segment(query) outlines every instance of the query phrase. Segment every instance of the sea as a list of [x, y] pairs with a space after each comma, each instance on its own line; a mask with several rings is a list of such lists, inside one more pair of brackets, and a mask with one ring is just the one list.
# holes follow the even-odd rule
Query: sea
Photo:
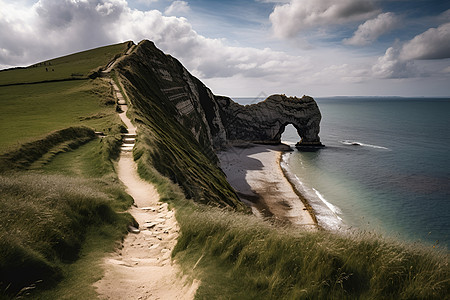
[[[352, 230], [367, 231], [405, 241], [425, 243], [431, 246], [448, 248], [450, 239], [450, 98], [355, 97], [315, 98], [322, 115], [320, 134], [321, 141], [326, 147], [315, 152], [301, 152], [296, 150], [283, 155], [282, 166], [296, 187], [307, 199], [315, 211], [320, 226], [332, 230]], [[289, 124], [282, 135], [282, 141], [293, 148], [300, 138], [293, 126]], [[256, 103], [254, 98], [234, 98], [236, 102], [243, 104]]]

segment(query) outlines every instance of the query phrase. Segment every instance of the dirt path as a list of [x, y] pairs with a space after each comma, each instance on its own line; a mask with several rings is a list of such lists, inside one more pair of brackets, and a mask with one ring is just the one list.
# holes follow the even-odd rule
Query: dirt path
[[179, 230], [173, 210], [169, 210], [167, 204], [159, 202], [159, 195], [153, 185], [140, 179], [132, 154], [136, 129], [126, 115], [126, 105], [121, 105], [123, 112], [119, 115], [128, 127], [129, 134], [124, 136], [124, 142], [121, 155], [116, 167], [118, 176], [127, 188], [127, 192], [134, 198], [135, 204], [129, 211], [140, 225], [139, 232], [135, 229], [135, 233], [129, 233], [125, 239], [121, 248], [115, 253], [106, 258], [104, 262], [105, 276], [95, 284], [100, 299], [193, 299], [199, 282], [189, 283], [182, 277], [178, 266], [171, 261], [171, 252], [176, 243]]
[[[118, 61], [122, 59], [124, 55], [112, 61], [107, 65], [105, 70], [101, 72], [104, 74], [108, 74], [114, 68]], [[136, 47], [137, 46], [133, 44], [127, 51], [125, 54], [125, 55], [129, 55]]]

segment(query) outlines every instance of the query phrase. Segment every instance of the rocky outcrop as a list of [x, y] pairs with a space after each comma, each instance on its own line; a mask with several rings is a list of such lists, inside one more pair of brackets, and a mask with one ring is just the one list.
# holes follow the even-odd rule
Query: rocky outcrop
[[298, 148], [307, 147], [318, 147], [322, 146], [318, 135], [320, 128], [321, 115], [317, 105], [313, 98], [306, 96], [301, 98], [293, 97], [287, 97], [284, 95], [272, 95], [262, 102], [255, 104], [243, 106], [236, 103], [229, 98], [216, 96], [215, 99], [219, 105], [222, 116], [222, 120], [226, 133], [227, 141], [233, 143], [252, 142], [256, 143], [275, 144], [280, 143], [281, 136], [285, 129], [286, 125], [291, 124], [296, 128], [301, 141], [297, 144]]

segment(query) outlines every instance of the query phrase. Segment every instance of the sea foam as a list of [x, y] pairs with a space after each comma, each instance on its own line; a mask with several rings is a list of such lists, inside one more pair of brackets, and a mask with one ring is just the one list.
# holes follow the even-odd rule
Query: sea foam
[[341, 230], [347, 228], [341, 217], [337, 214], [341, 214], [341, 210], [336, 206], [327, 201], [321, 193], [316, 189], [312, 187], [307, 186], [302, 180], [290, 170], [289, 165], [289, 154], [284, 154], [280, 164], [283, 169], [284, 170], [288, 180], [293, 184], [296, 190], [300, 192], [305, 198], [311, 206], [317, 219], [319, 226], [331, 230]]

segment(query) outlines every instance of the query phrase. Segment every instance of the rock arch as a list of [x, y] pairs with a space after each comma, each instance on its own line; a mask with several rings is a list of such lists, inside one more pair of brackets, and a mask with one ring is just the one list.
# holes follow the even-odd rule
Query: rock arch
[[319, 109], [313, 98], [306, 96], [301, 98], [293, 97], [288, 97], [284, 95], [272, 95], [265, 100], [256, 104], [242, 106], [229, 98], [216, 96], [216, 100], [221, 108], [222, 120], [227, 136], [227, 141], [231, 143], [252, 142], [270, 144], [276, 144], [280, 143], [281, 135], [287, 125], [292, 124], [296, 129], [301, 139], [297, 145], [298, 148], [309, 148], [322, 147], [319, 136], [321, 116]]

